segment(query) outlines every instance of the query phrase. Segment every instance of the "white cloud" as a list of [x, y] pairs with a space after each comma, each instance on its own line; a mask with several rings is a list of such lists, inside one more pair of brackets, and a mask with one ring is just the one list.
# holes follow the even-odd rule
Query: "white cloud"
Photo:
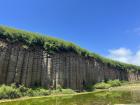
[[127, 63], [138, 65], [140, 65], [140, 50], [136, 51], [137, 52], [133, 52], [129, 49], [125, 48], [119, 48], [117, 49], [113, 49], [109, 50], [109, 55], [106, 57], [113, 59], [113, 60], [117, 60], [122, 62]]
[[110, 54], [114, 55], [119, 57], [130, 56], [132, 53], [130, 49], [122, 48], [117, 49], [109, 50]]

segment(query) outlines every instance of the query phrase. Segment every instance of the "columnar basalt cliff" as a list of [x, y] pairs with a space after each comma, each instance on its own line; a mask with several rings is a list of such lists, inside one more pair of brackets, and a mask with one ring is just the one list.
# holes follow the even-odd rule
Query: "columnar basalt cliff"
[[39, 46], [32, 46], [28, 47], [24, 46], [25, 44], [20, 42], [12, 43], [8, 40], [4, 38], [0, 38], [0, 84], [10, 84], [12, 83], [23, 84], [28, 87], [42, 86], [43, 87], [51, 87], [49, 86], [57, 87], [57, 85], [61, 85], [64, 88], [70, 88], [76, 90], [80, 90], [84, 89], [85, 85], [88, 85], [96, 83], [102, 81], [117, 79], [123, 80], [134, 81], [140, 80], [140, 70], [134, 70], [133, 67], [125, 68], [121, 68], [112, 66], [108, 63], [104, 63], [97, 59], [93, 57], [87, 56], [83, 56], [74, 52], [75, 51], [61, 51], [53, 53], [49, 53], [48, 49], [45, 49]]

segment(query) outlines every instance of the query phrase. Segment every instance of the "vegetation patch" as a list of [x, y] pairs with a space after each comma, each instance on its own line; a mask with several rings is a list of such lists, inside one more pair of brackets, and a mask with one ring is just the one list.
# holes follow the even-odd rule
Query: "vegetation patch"
[[121, 81], [117, 79], [118, 80], [110, 80], [106, 83], [108, 84], [112, 87], [121, 86], [122, 82]]
[[107, 89], [111, 87], [111, 85], [107, 83], [103, 82], [99, 83], [98, 83], [93, 86], [97, 89]]
[[0, 99], [6, 99], [13, 98], [17, 98], [21, 96], [21, 95], [18, 89], [11, 87], [13, 86], [8, 86], [2, 85], [0, 88]]
[[119, 80], [110, 80], [106, 82], [101, 82], [94, 85], [93, 87], [97, 89], [107, 89], [111, 87], [114, 87], [121, 86], [123, 82], [122, 82]]
[[29, 97], [38, 96], [44, 96], [58, 94], [72, 94], [77, 93], [72, 90], [70, 89], [64, 89], [60, 90], [58, 89], [54, 90], [50, 90], [42, 88], [35, 88], [31, 89], [33, 88], [28, 88], [22, 85], [21, 85], [18, 87], [17, 88], [15, 84], [13, 84], [9, 86], [5, 85], [1, 85], [0, 88], [0, 99], [10, 99], [22, 97], [29, 96]]

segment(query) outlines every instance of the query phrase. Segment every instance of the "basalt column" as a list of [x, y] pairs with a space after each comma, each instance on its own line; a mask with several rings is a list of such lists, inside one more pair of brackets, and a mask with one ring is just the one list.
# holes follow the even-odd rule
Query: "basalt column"
[[6, 42], [2, 42], [2, 47], [0, 44], [0, 84], [10, 84], [14, 83], [18, 84], [22, 84], [28, 87], [34, 87], [38, 86], [45, 87], [51, 87], [49, 86], [56, 88], [57, 86], [61, 86], [64, 88], [70, 88], [79, 91], [81, 91], [87, 87], [85, 86], [91, 85], [98, 82], [116, 79], [133, 81], [140, 80], [140, 71], [133, 72], [129, 72], [129, 70], [124, 69], [120, 69], [116, 67], [111, 67], [110, 65], [102, 63], [101, 61], [92, 57], [85, 57], [73, 52], [56, 52], [52, 54], [49, 54], [48, 51], [41, 48], [39, 46], [25, 47], [24, 48], [22, 44], [10, 44]]

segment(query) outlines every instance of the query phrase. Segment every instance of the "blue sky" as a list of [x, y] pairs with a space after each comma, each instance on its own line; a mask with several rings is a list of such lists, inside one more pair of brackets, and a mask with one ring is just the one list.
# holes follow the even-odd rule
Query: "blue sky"
[[139, 42], [140, 36], [140, 0], [1, 0], [0, 13], [0, 24], [6, 25], [22, 29], [45, 34], [66, 40], [74, 43], [93, 52], [99, 53], [101, 55], [114, 59], [129, 63], [138, 64], [139, 66], [140, 56], [140, 40]]

